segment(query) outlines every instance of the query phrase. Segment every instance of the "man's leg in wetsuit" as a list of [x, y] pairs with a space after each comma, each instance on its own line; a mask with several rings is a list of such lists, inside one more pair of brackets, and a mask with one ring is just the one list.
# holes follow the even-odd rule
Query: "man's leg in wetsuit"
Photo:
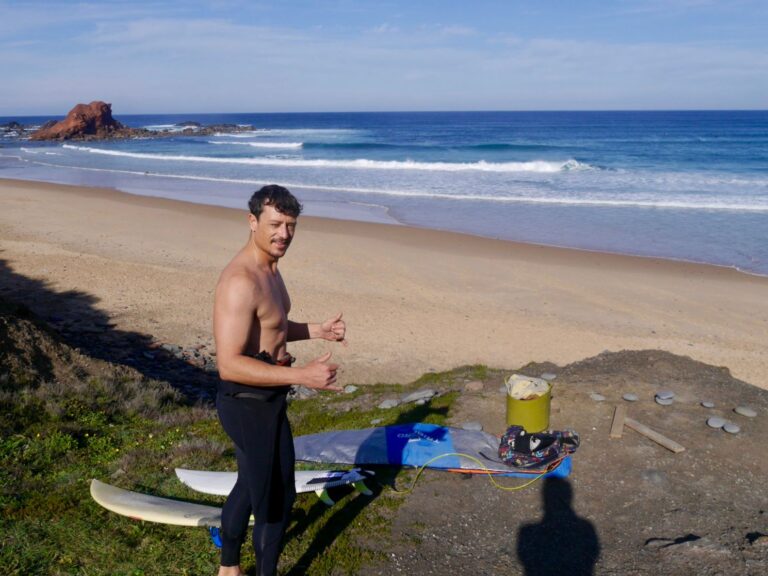
[[235, 444], [238, 463], [238, 479], [235, 487], [225, 503], [222, 515], [222, 566], [233, 566], [239, 564], [241, 545], [244, 539], [249, 517], [252, 511], [256, 521], [253, 533], [253, 541], [259, 575], [276, 574], [277, 561], [282, 547], [282, 541], [295, 497], [293, 442], [287, 417], [285, 396], [281, 395], [272, 400], [239, 399], [220, 395], [217, 402], [220, 419], [223, 427]]
[[[295, 497], [294, 463], [295, 459], [293, 445], [293, 441], [287, 417], [283, 411], [280, 427], [280, 432], [277, 438], [278, 444], [275, 448], [275, 460], [273, 465], [272, 484], [273, 488], [270, 500], [267, 522], [254, 525], [253, 534], [253, 544], [256, 555], [256, 574], [261, 575], [276, 574], [279, 556], [283, 548], [283, 540], [288, 524]], [[276, 491], [274, 487], [282, 487]]]

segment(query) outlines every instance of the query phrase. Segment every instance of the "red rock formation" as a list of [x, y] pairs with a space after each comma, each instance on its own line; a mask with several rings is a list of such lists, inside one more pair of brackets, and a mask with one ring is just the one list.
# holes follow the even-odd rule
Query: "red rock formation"
[[31, 140], [98, 139], [118, 136], [127, 128], [112, 117], [111, 104], [100, 101], [95, 101], [88, 104], [78, 104], [70, 111], [65, 119], [49, 127], [43, 127], [31, 135]]

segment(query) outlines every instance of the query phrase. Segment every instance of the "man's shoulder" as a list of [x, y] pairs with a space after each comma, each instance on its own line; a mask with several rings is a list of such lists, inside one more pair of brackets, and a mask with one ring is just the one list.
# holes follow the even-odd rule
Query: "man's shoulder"
[[246, 267], [230, 263], [222, 272], [219, 278], [218, 285], [219, 288], [224, 287], [235, 290], [252, 290], [257, 288], [259, 283], [255, 277]]
[[233, 297], [245, 297], [255, 295], [259, 292], [259, 283], [256, 277], [249, 268], [238, 261], [234, 260], [225, 267], [220, 276], [217, 284], [216, 291], [217, 298], [224, 296]]

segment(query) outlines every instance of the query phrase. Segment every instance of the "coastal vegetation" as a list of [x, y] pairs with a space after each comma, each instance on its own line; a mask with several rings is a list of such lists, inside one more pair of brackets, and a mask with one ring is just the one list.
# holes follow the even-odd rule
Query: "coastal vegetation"
[[[98, 506], [89, 496], [89, 479], [93, 477], [130, 490], [219, 506], [224, 499], [194, 493], [175, 479], [174, 467], [234, 470], [234, 454], [210, 404], [191, 402], [166, 381], [145, 378], [138, 370], [92, 358], [58, 340], [56, 333], [24, 307], [0, 299], [0, 487], [0, 509], [0, 572], [9, 575], [50, 574], [116, 575], [175, 574], [212, 574], [218, 564], [218, 554], [205, 529], [177, 527], [141, 522], [116, 515]], [[342, 488], [332, 494], [338, 503], [328, 508], [312, 494], [299, 495], [280, 568], [287, 574], [354, 574], [364, 564], [379, 560], [393, 514], [404, 498], [387, 487], [394, 484], [398, 470], [381, 469], [372, 483], [373, 498]], [[469, 367], [450, 372], [429, 374], [409, 386], [389, 385], [362, 387], [353, 393], [294, 400], [290, 411], [296, 435], [326, 430], [370, 427], [372, 421], [382, 425], [414, 421], [444, 423], [458, 394], [449, 390], [453, 383], [485, 371], [485, 367]], [[380, 398], [426, 384], [446, 391], [420, 407], [407, 403], [386, 411], [376, 407]], [[251, 569], [254, 560], [246, 545], [243, 565]], [[376, 533], [377, 546], [371, 546], [364, 536]], [[397, 481], [407, 485], [410, 473]]]

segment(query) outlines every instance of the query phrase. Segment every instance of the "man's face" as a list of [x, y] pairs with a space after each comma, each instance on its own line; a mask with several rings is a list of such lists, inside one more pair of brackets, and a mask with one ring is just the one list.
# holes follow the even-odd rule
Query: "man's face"
[[275, 259], [281, 258], [286, 252], [294, 235], [297, 219], [293, 217], [280, 212], [270, 205], [265, 205], [258, 220], [252, 213], [249, 217], [250, 226], [253, 233], [254, 240], [258, 248], [266, 252]]

